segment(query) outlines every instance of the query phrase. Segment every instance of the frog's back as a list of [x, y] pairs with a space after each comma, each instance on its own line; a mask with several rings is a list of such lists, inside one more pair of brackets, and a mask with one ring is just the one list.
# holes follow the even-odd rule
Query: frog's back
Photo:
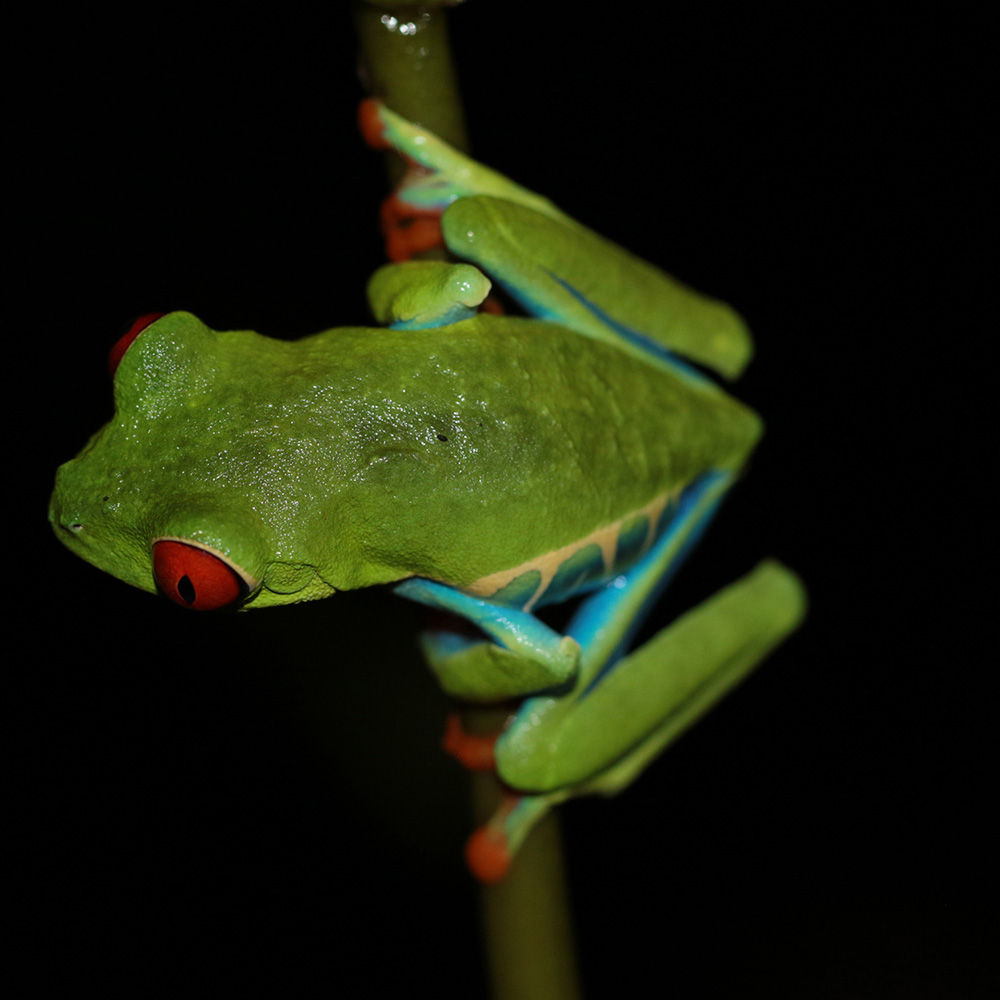
[[644, 548], [666, 522], [685, 488], [709, 471], [738, 469], [760, 434], [758, 417], [705, 379], [678, 374], [549, 322], [482, 316], [453, 326], [420, 331], [333, 330], [302, 342], [304, 350], [330, 354], [335, 366], [329, 371], [330, 399], [338, 401], [331, 420], [354, 428], [349, 466], [340, 472], [335, 515], [343, 560], [348, 549], [367, 565], [385, 567], [385, 579], [421, 575], [515, 604], [540, 574], [550, 599], [601, 575]]

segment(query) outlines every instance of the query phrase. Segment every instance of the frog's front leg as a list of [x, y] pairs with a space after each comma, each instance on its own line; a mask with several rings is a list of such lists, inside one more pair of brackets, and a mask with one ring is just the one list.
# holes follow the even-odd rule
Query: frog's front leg
[[575, 639], [557, 633], [527, 611], [509, 607], [469, 595], [447, 585], [421, 578], [410, 578], [393, 588], [398, 595], [466, 619], [488, 638], [475, 639], [447, 630], [427, 631], [421, 637], [422, 651], [446, 693], [462, 700], [484, 703], [501, 701], [566, 684], [574, 677], [580, 657], [580, 645]]

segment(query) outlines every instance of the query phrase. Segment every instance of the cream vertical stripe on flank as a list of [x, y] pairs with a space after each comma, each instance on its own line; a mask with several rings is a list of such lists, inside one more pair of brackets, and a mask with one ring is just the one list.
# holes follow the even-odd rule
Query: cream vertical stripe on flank
[[539, 571], [541, 579], [539, 586], [523, 610], [530, 611], [544, 594], [560, 566], [574, 554], [589, 545], [596, 544], [601, 549], [605, 570], [609, 575], [612, 570], [620, 531], [625, 522], [638, 515], [645, 515], [649, 522], [647, 538], [641, 551], [646, 552], [654, 540], [660, 516], [671, 497], [680, 493], [679, 489], [661, 495], [644, 507], [630, 512], [618, 520], [597, 530], [577, 541], [548, 552], [510, 569], [502, 570], [481, 578], [462, 588], [462, 592], [478, 597], [488, 598], [518, 577], [533, 570]]

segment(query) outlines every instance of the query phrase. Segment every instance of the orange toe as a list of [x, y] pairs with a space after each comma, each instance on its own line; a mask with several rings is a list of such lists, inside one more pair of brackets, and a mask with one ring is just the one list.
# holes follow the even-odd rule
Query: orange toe
[[488, 826], [484, 826], [477, 829], [468, 839], [465, 850], [465, 858], [469, 869], [475, 877], [485, 884], [494, 884], [502, 879], [508, 871], [511, 859], [503, 833]]
[[383, 137], [382, 123], [378, 111], [378, 105], [376, 100], [372, 98], [365, 98], [360, 103], [358, 109], [358, 124], [363, 141], [374, 150], [386, 150], [392, 147]]
[[449, 754], [457, 759], [466, 769], [474, 771], [492, 770], [495, 765], [494, 750], [497, 734], [482, 735], [466, 733], [462, 727], [459, 713], [453, 712], [448, 714], [441, 747]]

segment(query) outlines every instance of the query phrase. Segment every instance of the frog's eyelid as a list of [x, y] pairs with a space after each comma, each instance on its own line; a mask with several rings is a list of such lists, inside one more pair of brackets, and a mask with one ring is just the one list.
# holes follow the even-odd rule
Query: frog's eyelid
[[149, 326], [166, 313], [147, 313], [137, 318], [132, 324], [128, 330], [115, 344], [109, 353], [108, 361], [109, 373], [113, 377], [122, 358], [134, 340]]

